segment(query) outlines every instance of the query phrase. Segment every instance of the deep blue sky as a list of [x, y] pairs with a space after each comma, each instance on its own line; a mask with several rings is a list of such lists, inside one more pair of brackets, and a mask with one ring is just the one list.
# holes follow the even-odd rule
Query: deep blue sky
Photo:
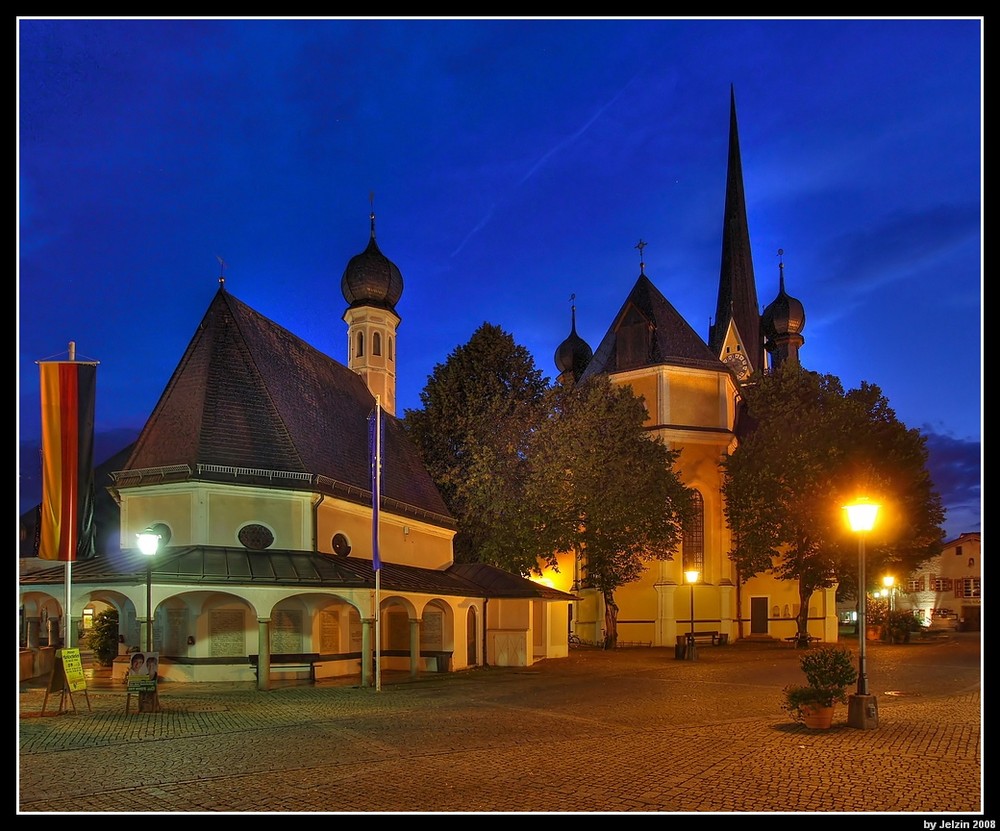
[[[78, 359], [98, 361], [97, 432], [137, 432], [154, 406], [218, 287], [219, 256], [226, 261], [226, 290], [345, 364], [346, 330], [340, 280], [347, 260], [367, 245], [372, 191], [380, 247], [404, 274], [398, 349], [398, 415], [417, 407], [428, 375], [484, 321], [499, 325], [532, 353], [540, 370], [554, 377], [553, 353], [570, 328], [570, 294], [576, 295], [578, 333], [596, 348], [639, 273], [638, 240], [643, 239], [647, 275], [704, 339], [716, 308], [731, 84], [735, 86], [749, 221], [760, 305], [777, 294], [777, 249], [784, 249], [786, 289], [806, 306], [802, 363], [854, 387], [863, 380], [880, 385], [901, 420], [928, 435], [935, 481], [949, 508], [948, 536], [980, 528], [982, 389], [982, 18], [923, 20], [70, 20], [21, 18], [18, 25], [18, 353], [19, 439], [39, 437], [38, 360], [65, 357], [71, 340]], [[29, 463], [18, 473], [22, 481], [37, 478]]]

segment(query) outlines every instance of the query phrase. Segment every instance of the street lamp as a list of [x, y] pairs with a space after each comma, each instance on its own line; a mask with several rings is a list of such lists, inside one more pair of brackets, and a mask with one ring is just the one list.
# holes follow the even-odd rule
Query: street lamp
[[866, 662], [866, 599], [865, 556], [865, 534], [873, 529], [880, 505], [863, 498], [851, 504], [843, 506], [846, 512], [851, 529], [858, 534], [859, 546], [859, 579], [858, 584], [859, 606], [859, 666], [857, 694], [849, 697], [848, 726], [864, 729], [877, 727], [878, 722], [876, 697], [869, 695]]
[[694, 634], [694, 586], [698, 581], [700, 577], [700, 571], [696, 569], [684, 571], [685, 578], [690, 585], [690, 628], [685, 656], [689, 660], [695, 660], [697, 657]]
[[894, 576], [890, 575], [884, 576], [882, 581], [885, 588], [884, 590], [885, 594], [888, 598], [888, 609], [890, 613], [894, 612]]
[[151, 588], [152, 583], [151, 568], [153, 558], [159, 549], [162, 536], [159, 526], [151, 526], [136, 535], [140, 552], [147, 557], [146, 582], [146, 652], [152, 651]]

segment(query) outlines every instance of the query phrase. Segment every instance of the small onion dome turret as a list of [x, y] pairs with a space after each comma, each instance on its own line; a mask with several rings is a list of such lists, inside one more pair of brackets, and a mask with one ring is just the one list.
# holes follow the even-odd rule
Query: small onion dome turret
[[347, 265], [342, 278], [341, 289], [343, 295], [349, 306], [374, 306], [393, 310], [403, 291], [403, 280], [399, 268], [381, 252], [376, 242], [375, 233], [375, 216], [374, 211], [371, 215], [371, 235], [367, 248], [361, 253], [351, 258]]
[[575, 327], [575, 304], [572, 310], [571, 334], [557, 347], [554, 358], [555, 365], [560, 375], [571, 373], [575, 382], [579, 378], [593, 357], [593, 352], [591, 348], [577, 333]]
[[784, 336], [801, 334], [805, 324], [805, 315], [802, 303], [795, 298], [788, 295], [785, 290], [783, 270], [783, 263], [779, 263], [780, 274], [779, 283], [779, 293], [773, 302], [766, 307], [763, 313], [761, 322], [764, 334], [768, 340], [773, 341], [780, 339]]

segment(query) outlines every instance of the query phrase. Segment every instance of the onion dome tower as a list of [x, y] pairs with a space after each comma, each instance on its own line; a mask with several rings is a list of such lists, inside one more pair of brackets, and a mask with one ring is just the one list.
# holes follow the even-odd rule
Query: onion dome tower
[[571, 331], [569, 335], [557, 348], [555, 352], [554, 361], [559, 374], [557, 378], [558, 382], [564, 386], [576, 383], [594, 355], [589, 345], [577, 333], [575, 327], [575, 293], [570, 297], [572, 305], [571, 320]]
[[376, 242], [374, 208], [370, 215], [371, 229], [369, 243], [365, 250], [350, 259], [342, 277], [341, 290], [348, 307], [343, 317], [348, 326], [348, 367], [362, 376], [372, 394], [379, 396], [381, 405], [391, 415], [396, 415], [396, 332], [401, 319], [394, 308], [403, 291], [403, 280], [399, 268], [381, 252]]
[[779, 249], [779, 292], [776, 298], [763, 312], [761, 321], [762, 329], [766, 339], [766, 347], [772, 358], [772, 367], [777, 368], [786, 362], [799, 365], [798, 351], [804, 342], [801, 332], [805, 324], [805, 315], [802, 303], [795, 298], [788, 295], [785, 290], [782, 255], [784, 250]]

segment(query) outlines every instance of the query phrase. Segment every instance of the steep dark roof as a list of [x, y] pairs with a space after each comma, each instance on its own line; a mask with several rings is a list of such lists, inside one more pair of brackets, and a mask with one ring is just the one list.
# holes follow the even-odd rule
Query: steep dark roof
[[[326, 555], [314, 552], [285, 550], [252, 551], [241, 548], [206, 546], [187, 546], [167, 549], [151, 559], [134, 549], [112, 551], [95, 559], [76, 562], [73, 569], [73, 585], [128, 583], [145, 582], [147, 565], [151, 567], [152, 582], [197, 586], [258, 585], [281, 586], [308, 586], [332, 589], [359, 588], [375, 589], [375, 577], [371, 560]], [[486, 565], [454, 565], [445, 570], [434, 570], [382, 562], [380, 574], [380, 589], [392, 592], [414, 592], [451, 596], [471, 596], [493, 598], [527, 598], [572, 600], [573, 596]], [[21, 584], [60, 584], [65, 580], [63, 564], [59, 563], [50, 568], [21, 575]]]
[[[723, 372], [728, 370], [692, 328], [643, 273], [638, 279], [594, 354], [593, 358], [582, 375], [581, 382], [598, 373], [610, 373], [647, 366], [665, 364], [703, 368]], [[627, 357], [619, 341], [619, 331], [624, 326], [646, 330], [645, 354], [635, 361], [631, 353]]]
[[[135, 484], [160, 471], [164, 478], [232, 478], [232, 474], [215, 472], [207, 466], [244, 470], [249, 484], [262, 477], [270, 487], [302, 487], [305, 480], [311, 488], [369, 504], [371, 497], [367, 421], [376, 401], [358, 375], [220, 288], [140, 435], [117, 483], [123, 486]], [[439, 493], [398, 420], [385, 414], [383, 497], [392, 509], [453, 527], [453, 521]], [[293, 476], [268, 478], [274, 471]]]
[[753, 372], [764, 369], [764, 351], [746, 210], [743, 176], [736, 115], [735, 94], [731, 86], [731, 100], [729, 150], [725, 206], [724, 211], [722, 256], [715, 322], [709, 329], [709, 348], [720, 357], [729, 322], [733, 320], [743, 342]]

